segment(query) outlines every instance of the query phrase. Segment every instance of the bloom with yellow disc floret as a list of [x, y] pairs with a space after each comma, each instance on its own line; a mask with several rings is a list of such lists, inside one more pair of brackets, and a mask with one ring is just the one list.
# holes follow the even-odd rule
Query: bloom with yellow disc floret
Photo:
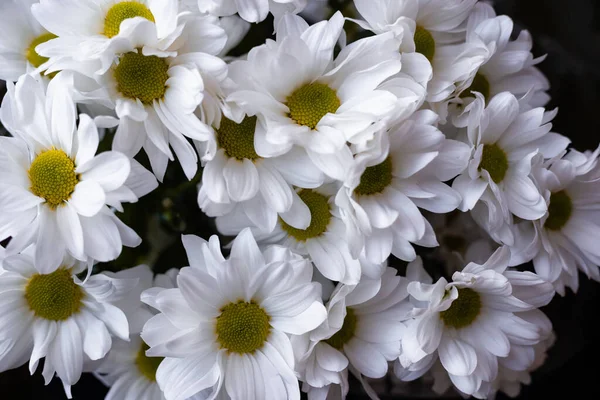
[[214, 236], [207, 242], [195, 236], [184, 236], [183, 241], [191, 266], [181, 269], [177, 278], [178, 288], [142, 293], [142, 300], [161, 312], [149, 320], [142, 331], [142, 338], [150, 347], [145, 355], [165, 357], [156, 371], [156, 379], [168, 400], [183, 400], [203, 390], [209, 390], [213, 397], [227, 394], [232, 398], [253, 398], [300, 399], [300, 391], [294, 371], [294, 357], [288, 335], [298, 335], [314, 329], [326, 318], [326, 312], [321, 300], [321, 286], [312, 282], [312, 268], [307, 260], [282, 247], [272, 246], [261, 252], [248, 228], [234, 240], [229, 259], [222, 256], [218, 239]]
[[542, 313], [537, 308], [548, 303], [555, 294], [552, 286], [532, 273], [513, 271], [507, 268], [510, 258], [509, 247], [501, 247], [482, 265], [470, 263], [460, 271], [454, 273], [450, 282], [442, 278], [432, 285], [432, 278], [424, 271], [421, 258], [409, 264], [407, 275], [414, 278], [408, 285], [408, 292], [415, 307], [412, 313], [414, 318], [406, 322], [407, 328], [402, 337], [402, 353], [395, 368], [397, 374], [404, 380], [411, 380], [406, 373], [411, 371], [418, 375], [429, 369], [438, 356], [452, 383], [462, 392], [482, 399], [490, 388], [489, 383], [497, 379], [498, 363], [516, 366], [515, 358], [511, 351], [517, 349], [523, 354], [528, 351], [521, 346], [532, 347], [547, 338], [538, 324], [540, 319], [530, 315]]
[[[158, 179], [162, 181], [169, 161], [177, 158], [187, 178], [191, 180], [196, 174], [198, 167], [198, 156], [188, 138], [203, 142], [208, 140], [211, 134], [209, 125], [220, 119], [223, 100], [222, 86], [227, 80], [227, 64], [216, 55], [226, 46], [227, 38], [225, 31], [210, 17], [198, 16], [190, 20], [170, 48], [161, 50], [153, 22], [143, 19], [130, 24], [124, 23], [120, 29], [124, 37], [119, 42], [119, 51], [115, 54], [109, 69], [100, 75], [90, 74], [96, 81], [90, 81], [86, 88], [76, 87], [81, 93], [85, 101], [100, 102], [115, 111], [119, 122], [113, 141], [112, 149], [133, 157], [143, 148], [148, 156], [153, 171]], [[78, 70], [77, 66], [73, 66], [74, 70], [87, 74], [91, 71]], [[193, 39], [202, 36], [203, 40]]]
[[87, 264], [76, 261], [69, 256], [60, 261], [51, 273], [44, 273], [35, 268], [32, 256], [36, 249], [30, 248], [22, 254], [7, 257], [2, 263], [3, 270], [0, 274], [0, 302], [4, 305], [0, 320], [1, 335], [0, 346], [4, 350], [0, 354], [0, 371], [15, 368], [29, 362], [29, 370], [32, 375], [36, 370], [40, 359], [45, 358], [42, 373], [47, 384], [57, 375], [62, 381], [67, 397], [71, 398], [71, 388], [80, 378], [85, 360], [98, 360], [104, 357], [111, 348], [113, 336], [127, 341], [129, 333], [127, 318], [121, 309], [114, 304], [137, 285], [138, 279], [121, 279], [117, 273], [114, 278], [103, 274], [93, 275], [82, 282], [76, 276], [87, 268]]
[[50, 273], [67, 253], [79, 260], [86, 261], [90, 258], [101, 261], [108, 261], [118, 258], [123, 246], [136, 247], [141, 241], [137, 234], [119, 220], [109, 206], [122, 211], [122, 202], [133, 202], [158, 186], [155, 178], [136, 161], [118, 152], [106, 152], [96, 155], [99, 143], [98, 133], [94, 120], [82, 113], [77, 126], [75, 106], [71, 96], [70, 75], [62, 71], [48, 85], [47, 96], [44, 92], [44, 84], [27, 75], [23, 76], [15, 85], [8, 83], [8, 95], [2, 105], [1, 121], [15, 137], [0, 137], [0, 239], [13, 237], [6, 251], [12, 254], [19, 252], [31, 244], [36, 244], [35, 263], [41, 272]]
[[[401, 66], [398, 43], [391, 33], [361, 39], [343, 48], [334, 60], [334, 48], [342, 31], [344, 20], [339, 11], [328, 20], [309, 26], [301, 17], [285, 15], [277, 27], [277, 41], [253, 48], [245, 61], [239, 61], [231, 66], [231, 76], [239, 87], [227, 97], [251, 116], [256, 115], [266, 128], [256, 132], [256, 153], [265, 157], [285, 154], [295, 145], [305, 148], [312, 162], [331, 178], [342, 180], [352, 160], [352, 152], [348, 144], [363, 144], [371, 139], [383, 120], [395, 111], [410, 115], [424, 98], [396, 81], [388, 79], [400, 72]], [[411, 81], [422, 90], [409, 76], [405, 81]], [[401, 102], [403, 110], [396, 110]]]

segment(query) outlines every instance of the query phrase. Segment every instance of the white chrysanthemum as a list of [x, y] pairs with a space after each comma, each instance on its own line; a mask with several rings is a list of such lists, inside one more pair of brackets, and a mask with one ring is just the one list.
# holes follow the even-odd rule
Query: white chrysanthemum
[[276, 42], [271, 41], [250, 51], [247, 61], [240, 61], [231, 65], [232, 78], [240, 87], [227, 98], [238, 105], [249, 115], [257, 115], [265, 129], [258, 129], [255, 136], [256, 152], [263, 157], [273, 157], [290, 151], [294, 145], [304, 147], [312, 161], [325, 173], [342, 181], [352, 161], [352, 153], [347, 143], [360, 144], [370, 140], [383, 122], [393, 111], [408, 116], [422, 103], [425, 90], [411, 78], [404, 76], [382, 83], [399, 72], [401, 66], [397, 40], [389, 33], [359, 40], [343, 48], [333, 61], [334, 48], [341, 33], [344, 20], [339, 12], [328, 21], [323, 21], [309, 27], [302, 18], [290, 15], [285, 16], [279, 25]]
[[356, 286], [338, 284], [327, 305], [328, 317], [318, 328], [306, 334], [292, 338], [293, 347], [298, 361], [297, 369], [304, 384], [303, 390], [309, 392], [309, 398], [326, 398], [331, 385], [340, 385], [343, 399], [348, 391], [348, 370], [362, 381], [362, 375], [372, 378], [382, 378], [388, 370], [388, 362], [397, 358], [400, 353], [400, 340], [405, 329], [403, 321], [409, 318], [412, 307], [406, 299], [408, 295], [406, 288], [407, 280], [397, 275], [394, 268], [386, 268], [380, 278], [373, 279], [364, 276]]
[[515, 41], [511, 41], [510, 37], [513, 31], [513, 21], [507, 16], [497, 16], [490, 5], [480, 2], [470, 16], [468, 21], [466, 42], [463, 51], [460, 55], [463, 76], [457, 86], [455, 94], [463, 98], [473, 96], [473, 92], [480, 92], [487, 101], [499, 93], [507, 91], [518, 97], [522, 96], [530, 92], [527, 100], [530, 107], [537, 107], [544, 106], [550, 99], [546, 92], [549, 88], [549, 83], [545, 76], [534, 66], [544, 60], [545, 56], [534, 59], [531, 52], [532, 46], [532, 39], [528, 31], [522, 30]]
[[198, 5], [200, 12], [207, 13], [218, 16], [229, 16], [239, 12], [240, 17], [249, 22], [254, 23], [262, 21], [266, 18], [270, 11], [276, 18], [280, 17], [287, 12], [297, 13], [303, 10], [306, 5], [308, 0], [212, 0], [210, 1], [198, 0]]
[[[275, 228], [278, 213], [286, 213], [294, 202], [301, 204], [300, 200], [292, 185], [304, 188], [315, 188], [321, 186], [324, 180], [323, 173], [312, 163], [304, 150], [297, 147], [283, 155], [271, 158], [260, 157], [255, 151], [255, 129], [265, 129], [257, 127], [263, 123], [255, 117], [246, 117], [239, 124], [225, 117], [221, 119], [209, 141], [203, 144], [199, 144], [199, 148], [206, 147], [204, 159], [205, 163], [198, 198], [199, 207], [208, 215], [214, 217], [229, 214], [237, 206], [245, 213], [252, 223], [262, 230], [270, 232]], [[311, 221], [307, 220], [305, 225], [299, 228], [306, 228]]]
[[[81, 101], [99, 104], [115, 110], [120, 120], [113, 142], [113, 149], [134, 157], [143, 147], [148, 156], [157, 179], [162, 180], [169, 160], [174, 160], [173, 151], [189, 180], [193, 178], [198, 168], [198, 155], [187, 139], [208, 140], [210, 129], [204, 122], [211, 124], [221, 116], [221, 83], [227, 79], [227, 64], [216, 56], [225, 46], [227, 38], [223, 29], [213, 23], [214, 18], [198, 16], [189, 19], [183, 31], [170, 48], [164, 51], [158, 49], [152, 21], [141, 19], [129, 19], [122, 23], [121, 30], [124, 39], [120, 41], [115, 63], [105, 74], [96, 77], [98, 84], [81, 80], [76, 82], [77, 89], [83, 93]], [[77, 69], [77, 65], [63, 67]]]
[[419, 207], [436, 213], [446, 213], [456, 209], [461, 200], [459, 194], [442, 182], [453, 178], [465, 168], [468, 160], [469, 150], [465, 144], [445, 139], [444, 135], [433, 125], [437, 122], [437, 115], [430, 111], [424, 110], [416, 113], [408, 120], [391, 128], [388, 134], [384, 133], [381, 138], [382, 144], [373, 151], [356, 155], [354, 166], [347, 173], [344, 185], [336, 196], [336, 203], [341, 209], [341, 215], [347, 226], [350, 246], [355, 256], [364, 248], [367, 258], [373, 262], [380, 263], [386, 260], [390, 253], [401, 259], [409, 261], [417, 257], [411, 243], [432, 247], [438, 246], [432, 227], [420, 212]]
[[71, 398], [70, 387], [78, 381], [81, 375], [84, 359], [99, 360], [111, 349], [112, 335], [128, 341], [129, 331], [125, 314], [112, 303], [118, 300], [137, 284], [137, 279], [120, 279], [101, 274], [91, 276], [82, 282], [74, 275], [85, 270], [86, 266], [68, 257], [58, 263], [50, 274], [45, 274], [36, 269], [32, 257], [26, 253], [7, 257], [3, 262], [4, 271], [0, 276], [0, 301], [2, 308], [0, 319], [0, 329], [2, 333], [0, 341], [0, 371], [15, 368], [29, 361], [29, 370], [33, 375], [41, 358], [45, 357], [43, 375], [47, 385], [55, 374], [62, 380], [67, 396]]
[[88, 68], [95, 68], [94, 72], [103, 73], [113, 64], [114, 52], [113, 46], [120, 47], [119, 41], [126, 39], [130, 33], [124, 31], [121, 25], [124, 20], [130, 22], [134, 18], [152, 21], [154, 29], [153, 35], [167, 45], [174, 39], [168, 37], [181, 31], [178, 25], [178, 0], [42, 0], [32, 7], [32, 11], [37, 20], [54, 36], [53, 40], [47, 42], [39, 48], [39, 52], [46, 57], [52, 58], [51, 65], [59, 59], [76, 64], [87, 63], [91, 64]]
[[411, 380], [406, 370], [418, 375], [425, 371], [438, 357], [454, 385], [465, 394], [481, 397], [487, 395], [490, 385], [496, 378], [499, 364], [516, 367], [524, 359], [517, 356], [527, 354], [526, 348], [533, 350], [533, 346], [545, 339], [543, 327], [539, 324], [540, 314], [544, 317], [537, 307], [549, 303], [554, 293], [552, 287], [534, 274], [507, 270], [510, 254], [508, 247], [502, 247], [495, 252], [484, 265], [470, 263], [460, 272], [453, 273], [453, 281], [449, 283], [442, 277], [436, 284], [427, 284], [432, 281], [422, 268], [420, 260], [409, 267], [412, 271], [407, 275], [418, 276], [420, 281], [411, 282], [408, 286], [415, 308], [414, 313], [415, 319], [408, 323], [408, 328], [402, 340], [402, 353], [395, 371], [402, 373], [404, 380]]
[[[536, 325], [541, 340], [535, 344], [511, 343], [511, 347], [507, 357], [498, 357], [497, 376], [492, 382], [483, 381], [478, 391], [472, 395], [478, 398], [488, 398], [493, 399], [496, 392], [500, 390], [510, 395], [518, 394], [521, 384], [529, 384], [531, 379], [530, 372], [538, 368], [545, 361], [545, 352], [553, 342], [552, 323], [544, 313], [536, 308], [527, 311], [514, 313], [517, 317]], [[542, 307], [548, 304], [554, 296], [554, 291], [551, 283], [530, 272], [508, 271], [504, 273], [512, 287], [512, 295], [518, 299], [534, 307]], [[413, 381], [429, 371], [435, 381], [431, 389], [442, 396], [453, 384], [446, 370], [439, 360], [438, 355], [434, 353], [417, 363], [411, 364], [406, 368], [401, 364], [402, 357], [395, 363], [394, 368], [397, 377], [404, 381]], [[423, 275], [419, 277], [423, 270], [419, 270], [411, 266], [408, 270], [407, 278], [417, 280], [430, 279]]]
[[518, 264], [533, 260], [536, 273], [554, 284], [558, 293], [564, 295], [566, 286], [576, 292], [579, 284], [578, 269], [594, 280], [600, 281], [600, 251], [595, 239], [600, 236], [600, 220], [598, 216], [600, 205], [600, 168], [598, 162], [600, 148], [593, 152], [581, 153], [572, 149], [563, 159], [551, 160], [544, 165], [534, 169], [535, 179], [548, 205], [548, 211], [540, 220], [532, 222], [524, 221], [515, 226], [515, 243], [511, 263]]
[[1, 116], [2, 122], [15, 138], [0, 137], [0, 239], [13, 236], [7, 249], [11, 252], [19, 252], [30, 244], [36, 243], [35, 261], [41, 272], [49, 273], [59, 265], [66, 252], [82, 261], [92, 258], [99, 261], [109, 261], [118, 258], [123, 246], [136, 247], [141, 241], [137, 234], [119, 220], [109, 206], [122, 210], [121, 202], [134, 202], [158, 186], [154, 177], [137, 162], [120, 153], [106, 152], [96, 155], [99, 142], [97, 129], [93, 121], [85, 114], [79, 115], [79, 123], [76, 127], [76, 109], [69, 92], [69, 76], [61, 73], [49, 83], [47, 96], [44, 92], [44, 84], [27, 75], [23, 76], [15, 85], [8, 83], [8, 94], [2, 103]]
[[[329, 184], [313, 189], [297, 189], [290, 210], [279, 215], [275, 228], [271, 231], [255, 230], [255, 236], [261, 244], [279, 244], [291, 249], [300, 254], [309, 256], [311, 260], [322, 275], [333, 281], [354, 284], [358, 283], [361, 273], [361, 266], [357, 256], [352, 256], [346, 237], [346, 227], [341, 218], [339, 207], [335, 203], [335, 194], [340, 187], [335, 184]], [[247, 227], [254, 226], [241, 207], [236, 207], [232, 212], [216, 219], [217, 228], [222, 233], [228, 235], [235, 235]]]
[[509, 227], [512, 222], [512, 214], [526, 220], [535, 220], [541, 218], [547, 210], [546, 202], [530, 177], [532, 158], [539, 152], [546, 158], [554, 157], [566, 148], [569, 141], [565, 136], [550, 132], [552, 126], [551, 122], [557, 111], [546, 112], [543, 108], [537, 108], [526, 111], [522, 111], [518, 100], [510, 92], [503, 92], [493, 97], [484, 109], [485, 99], [480, 95], [467, 107], [461, 118], [460, 124], [467, 127], [464, 139], [471, 148], [471, 158], [467, 169], [453, 181], [452, 187], [462, 195], [463, 200], [459, 208], [463, 211], [473, 210], [473, 215], [477, 222], [497, 241], [512, 245], [513, 239]]
[[139, 282], [135, 290], [129, 292], [127, 296], [120, 300], [117, 305], [123, 304], [123, 309], [128, 319], [130, 327], [130, 341], [116, 340], [102, 363], [95, 371], [95, 376], [110, 388], [106, 398], [110, 400], [128, 400], [133, 399], [156, 400], [166, 400], [156, 381], [156, 370], [163, 359], [162, 357], [147, 357], [145, 353], [149, 348], [138, 335], [144, 325], [156, 312], [140, 301], [140, 295], [142, 291], [152, 288], [156, 293], [163, 289], [176, 287], [177, 269], [171, 269], [165, 274], [159, 274], [154, 277], [152, 272], [148, 266], [142, 265], [137, 267], [125, 270], [119, 273], [119, 277], [138, 278]]
[[[466, 26], [465, 22], [477, 0], [459, 0], [455, 1], [437, 0], [398, 1], [392, 2], [381, 0], [354, 0], [357, 9], [366, 21], [354, 20], [361, 26], [378, 34], [390, 31], [400, 40], [401, 44], [399, 48], [402, 53], [403, 71], [415, 76], [417, 80], [428, 88], [428, 99], [432, 101], [442, 100], [453, 92], [455, 79], [448, 79], [455, 69], [460, 69], [460, 63], [455, 59], [459, 52], [454, 44], [464, 42], [466, 35]], [[430, 85], [426, 84], [431, 79]]]
[[156, 373], [156, 379], [168, 400], [185, 399], [207, 388], [217, 397], [245, 398], [300, 399], [300, 391], [294, 372], [294, 356], [288, 334], [298, 335], [314, 329], [326, 318], [326, 311], [320, 300], [320, 285], [312, 282], [312, 269], [308, 261], [286, 249], [273, 245], [262, 254], [248, 228], [234, 240], [229, 259], [222, 256], [218, 239], [214, 235], [208, 243], [195, 236], [184, 236], [183, 240], [191, 266], [182, 269], [177, 279], [179, 288], [145, 292], [141, 300], [162, 312], [147, 322], [141, 336], [150, 347], [145, 355], [169, 357], [162, 361]]
[[37, 3], [37, 0], [7, 0], [0, 3], [0, 80], [16, 82], [21, 75], [33, 72], [47, 62], [47, 58], [40, 56], [36, 50], [37, 45], [57, 37], [47, 31], [36, 21], [31, 12], [31, 5]]

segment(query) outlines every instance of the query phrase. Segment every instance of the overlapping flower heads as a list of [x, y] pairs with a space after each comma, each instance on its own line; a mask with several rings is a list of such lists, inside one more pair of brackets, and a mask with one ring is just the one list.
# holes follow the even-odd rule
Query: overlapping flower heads
[[[555, 340], [550, 320], [538, 309], [568, 290], [577, 291], [580, 272], [600, 282], [599, 152], [570, 150], [568, 138], [551, 130], [557, 110], [545, 110], [549, 83], [535, 66], [545, 58], [533, 56], [528, 32], [513, 32], [513, 22], [477, 0], [356, 0], [341, 12], [328, 9], [324, 0], [5, 0], [0, 6], [0, 76], [7, 84], [0, 120], [10, 135], [0, 137], [0, 372], [28, 363], [32, 375], [40, 367], [46, 383], [58, 376], [69, 398], [83, 371], [92, 372], [109, 387], [109, 399], [300, 399], [302, 391], [311, 399], [343, 398], [357, 389], [376, 399], [372, 381], [390, 374], [402, 382], [433, 376], [433, 390], [487, 398], [500, 391], [515, 395]], [[255, 22], [275, 33], [246, 52], [232, 52]], [[181, 238], [161, 227], [186, 214], [186, 207], [203, 211], [198, 224], [181, 219]], [[170, 257], [159, 257], [167, 244], [175, 241], [186, 266], [176, 270]], [[137, 202], [151, 196], [171, 213], [158, 216]], [[172, 202], [173, 193], [192, 189], [194, 202]], [[142, 219], [146, 231], [140, 237], [133, 228]], [[217, 235], [198, 237], [215, 226]], [[185, 229], [199, 224], [211, 226], [203, 230]]]

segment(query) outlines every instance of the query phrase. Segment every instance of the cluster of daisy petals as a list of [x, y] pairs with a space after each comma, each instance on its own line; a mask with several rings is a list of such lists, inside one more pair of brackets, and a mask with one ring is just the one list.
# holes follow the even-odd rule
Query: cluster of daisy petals
[[[107, 400], [298, 399], [304, 391], [310, 400], [345, 398], [349, 391], [349, 373], [371, 398], [377, 398], [372, 379], [391, 374], [398, 382], [433, 376], [433, 390], [441, 394], [452, 387], [464, 395], [485, 398], [502, 391], [514, 397], [544, 359], [554, 340], [550, 320], [538, 309], [568, 288], [577, 292], [579, 271], [600, 281], [600, 184], [599, 152], [568, 150], [569, 139], [551, 130], [556, 110], [546, 111], [549, 83], [536, 67], [530, 35], [525, 30], [513, 36], [513, 22], [478, 0], [354, 0], [345, 15], [327, 10], [325, 1], [289, 0], [4, 0], [0, 5], [0, 76], [8, 87], [0, 111], [0, 120], [11, 136], [0, 136], [0, 250], [0, 372], [28, 363], [32, 375], [42, 358], [46, 384], [58, 375], [68, 397], [83, 372], [92, 372], [110, 387]], [[95, 273], [94, 264], [118, 259], [123, 246], [139, 246], [141, 237], [118, 218], [124, 203], [134, 203], [161, 185], [169, 162], [178, 163], [189, 180], [200, 174], [198, 207], [215, 221], [220, 234], [236, 238], [223, 246], [216, 234], [207, 241], [191, 234], [181, 237], [190, 266], [156, 275], [145, 264], [118, 272]], [[274, 36], [241, 57], [228, 56], [253, 24], [272, 17]], [[386, 264], [391, 256], [408, 263], [404, 275]]]

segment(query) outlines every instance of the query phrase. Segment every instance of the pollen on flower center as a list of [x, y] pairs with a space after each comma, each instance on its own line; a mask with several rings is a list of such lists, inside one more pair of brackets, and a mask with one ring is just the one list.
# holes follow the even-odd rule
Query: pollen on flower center
[[483, 148], [482, 158], [479, 166], [479, 170], [487, 170], [492, 180], [497, 184], [501, 182], [504, 178], [508, 169], [508, 159], [506, 153], [496, 144], [486, 144]]
[[435, 54], [436, 45], [433, 37], [429, 31], [420, 26], [417, 26], [414, 37], [415, 47], [415, 51], [423, 55], [431, 62]]
[[391, 157], [388, 156], [383, 162], [374, 166], [367, 167], [361, 176], [359, 185], [355, 188], [354, 193], [359, 196], [364, 195], [371, 195], [383, 192], [388, 187], [392, 181], [392, 162]]
[[354, 337], [356, 329], [357, 323], [357, 318], [352, 308], [348, 307], [346, 309], [346, 315], [341, 329], [328, 339], [327, 338], [326, 343], [339, 350]]
[[490, 84], [487, 78], [482, 74], [478, 72], [475, 76], [472, 83], [470, 87], [463, 91], [460, 96], [461, 98], [472, 97], [474, 96], [472, 92], [478, 92], [482, 94], [486, 102], [489, 100], [490, 92]]
[[123, 1], [112, 6], [108, 11], [105, 18], [104, 29], [104, 35], [109, 38], [116, 36], [119, 32], [121, 23], [127, 19], [137, 17], [142, 17], [150, 21], [155, 22], [153, 14], [145, 5], [135, 1]]
[[35, 158], [30, 167], [29, 172], [29, 176], [31, 185], [30, 189], [33, 194], [46, 200], [47, 205], [54, 209], [62, 204], [71, 197], [79, 180], [75, 170], [75, 165], [73, 161], [63, 150], [51, 149], [41, 153]]
[[322, 118], [328, 113], [335, 113], [340, 106], [341, 103], [335, 91], [326, 84], [315, 82], [302, 86], [294, 91], [287, 99], [287, 105], [290, 111], [289, 117], [300, 125], [308, 126], [309, 128], [314, 129]]
[[324, 195], [315, 191], [308, 189], [303, 189], [298, 194], [299, 196], [309, 209], [311, 214], [311, 221], [309, 226], [304, 230], [295, 228], [289, 225], [280, 219], [280, 222], [283, 230], [298, 241], [303, 242], [309, 239], [317, 237], [323, 234], [326, 230], [331, 220], [330, 206], [328, 202], [328, 198]]
[[30, 308], [36, 316], [49, 320], [58, 321], [66, 320], [81, 309], [84, 293], [80, 286], [75, 283], [70, 270], [64, 268], [60, 268], [49, 274], [36, 274], [31, 277], [28, 282], [25, 289], [25, 297]]
[[543, 226], [547, 229], [557, 231], [564, 227], [570, 218], [572, 213], [573, 208], [572, 201], [568, 194], [564, 190], [554, 193], [552, 193], [550, 197], [550, 203], [548, 207], [548, 217]]
[[165, 59], [155, 56], [146, 56], [137, 52], [128, 52], [121, 56], [119, 60], [119, 64], [114, 68], [114, 76], [117, 83], [117, 90], [125, 97], [133, 99], [138, 99], [144, 104], [152, 104], [155, 99], [159, 99], [163, 97], [167, 89], [166, 83], [169, 77], [168, 72], [169, 67]]
[[463, 288], [458, 290], [458, 298], [452, 302], [451, 306], [447, 310], [440, 312], [440, 317], [446, 326], [459, 329], [468, 326], [475, 321], [480, 312], [482, 304], [480, 294], [469, 288]]
[[140, 373], [151, 382], [156, 382], [156, 372], [160, 364], [164, 358], [162, 357], [148, 357], [145, 353], [150, 347], [143, 341], [141, 347], [136, 356], [135, 363]]
[[217, 340], [221, 347], [231, 352], [241, 354], [252, 353], [262, 347], [266, 341], [270, 333], [270, 317], [260, 306], [253, 301], [249, 302], [239, 301], [236, 303], [230, 303], [221, 309], [221, 313], [217, 318], [216, 328]]
[[239, 125], [225, 117], [222, 118], [220, 126], [217, 132], [217, 141], [220, 148], [223, 148], [227, 156], [241, 160], [245, 159], [254, 160], [260, 158], [255, 150], [254, 143], [254, 139], [257, 116], [247, 116]]

